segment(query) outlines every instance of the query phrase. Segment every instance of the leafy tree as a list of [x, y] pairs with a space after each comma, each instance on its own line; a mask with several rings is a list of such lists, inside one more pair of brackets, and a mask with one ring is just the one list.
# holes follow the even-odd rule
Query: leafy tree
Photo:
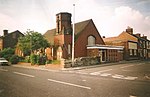
[[7, 59], [8, 61], [13, 54], [14, 56], [15, 50], [11, 48], [10, 48], [5, 48], [4, 50], [0, 51], [0, 57], [3, 57]]
[[24, 37], [20, 37], [18, 43], [18, 45], [17, 46], [22, 50], [25, 55], [28, 55], [32, 52], [36, 51], [40, 49], [43, 49], [49, 46], [50, 45], [47, 40], [43, 37], [41, 33], [36, 32], [32, 31], [28, 31], [26, 32]]

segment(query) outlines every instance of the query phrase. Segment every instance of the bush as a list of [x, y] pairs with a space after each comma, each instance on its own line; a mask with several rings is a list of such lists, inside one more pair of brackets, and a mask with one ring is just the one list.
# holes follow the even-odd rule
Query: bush
[[41, 65], [45, 65], [46, 63], [47, 57], [45, 56], [41, 56], [39, 60], [40, 64]]
[[25, 62], [30, 63], [30, 56], [26, 56], [24, 60], [22, 61]]
[[46, 64], [52, 64], [52, 60], [46, 60]]
[[33, 54], [31, 54], [30, 59], [31, 65], [35, 65], [37, 62], [37, 55]]
[[55, 64], [60, 64], [62, 62], [59, 60], [53, 60], [52, 63]]
[[46, 56], [41, 56], [33, 54], [30, 56], [30, 61], [32, 65], [36, 65], [34, 64], [41, 65], [45, 65], [46, 63], [46, 58], [47, 60]]
[[17, 55], [13, 55], [12, 58], [11, 56], [9, 61], [12, 63], [10, 64], [17, 64], [19, 61], [19, 57]]

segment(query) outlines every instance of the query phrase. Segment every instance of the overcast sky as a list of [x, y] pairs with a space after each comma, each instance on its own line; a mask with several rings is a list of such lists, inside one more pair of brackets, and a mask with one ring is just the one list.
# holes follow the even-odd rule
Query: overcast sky
[[101, 35], [102, 36], [110, 37], [119, 35], [119, 34], [127, 28], [127, 26], [134, 28], [134, 33], [140, 33], [148, 36], [149, 40], [150, 38], [150, 0], [0, 0], [0, 35], [2, 35], [4, 29], [8, 29], [10, 33], [11, 32], [17, 30], [21, 30], [19, 31], [24, 32], [28, 29], [29, 29], [40, 32], [42, 34], [46, 32], [46, 31], [56, 27], [56, 21], [55, 17], [57, 13], [62, 12], [66, 12], [73, 13], [73, 6], [74, 2], [76, 4], [75, 9], [75, 22], [80, 22], [89, 19], [93, 19], [94, 22], [97, 28]]

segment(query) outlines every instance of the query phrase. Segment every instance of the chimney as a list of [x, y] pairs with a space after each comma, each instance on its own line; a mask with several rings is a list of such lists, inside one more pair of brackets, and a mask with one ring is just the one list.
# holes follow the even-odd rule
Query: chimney
[[3, 30], [3, 31], [5, 37], [8, 33], [8, 30]]
[[132, 34], [133, 34], [133, 28], [132, 28], [128, 26], [126, 30], [127, 33]]
[[141, 36], [141, 34], [139, 33], [135, 34], [134, 35], [140, 38]]
[[104, 35], [103, 38], [106, 38]]
[[147, 36], [143, 36], [141, 37], [147, 40]]

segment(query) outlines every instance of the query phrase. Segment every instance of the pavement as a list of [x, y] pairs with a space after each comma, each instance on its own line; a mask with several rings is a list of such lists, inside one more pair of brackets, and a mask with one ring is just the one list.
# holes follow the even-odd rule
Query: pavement
[[64, 68], [60, 65], [55, 65], [51, 64], [45, 65], [32, 65], [29, 63], [20, 63], [11, 65], [11, 66], [16, 67], [25, 68], [32, 69], [45, 70], [49, 71], [56, 70], [66, 70], [64, 71], [77, 70], [86, 69], [99, 67], [106, 66], [116, 65], [120, 64], [133, 63], [141, 61], [139, 60], [133, 60], [131, 61], [123, 61], [112, 63], [103, 63], [96, 65], [88, 66], [74, 67], [68, 68]]

